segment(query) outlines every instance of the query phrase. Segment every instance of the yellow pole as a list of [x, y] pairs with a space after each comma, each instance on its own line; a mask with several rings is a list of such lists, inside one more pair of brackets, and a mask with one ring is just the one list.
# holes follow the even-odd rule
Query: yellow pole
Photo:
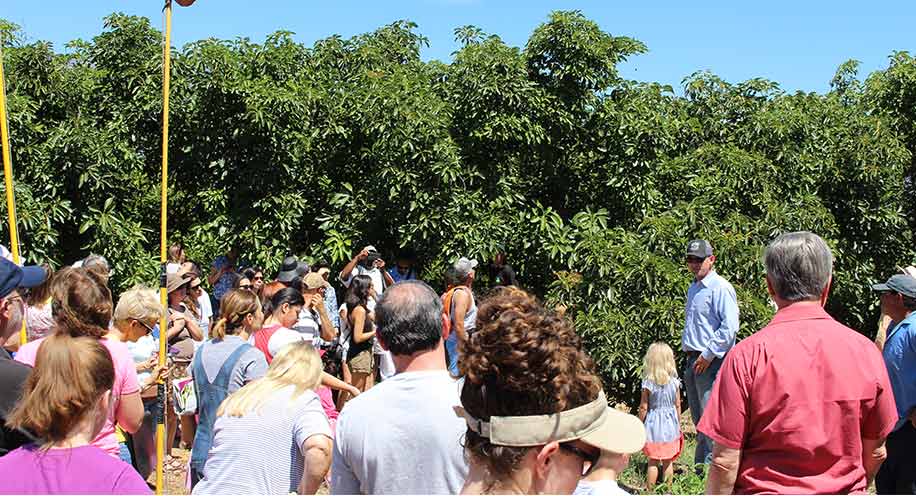
[[[167, 209], [168, 187], [168, 142], [170, 70], [171, 0], [165, 0], [165, 36], [163, 48], [163, 125], [162, 148], [161, 196], [160, 276], [160, 299], [162, 310], [159, 327], [160, 331], [159, 348], [159, 366], [165, 366], [167, 355], [167, 301], [166, 278], [167, 250]], [[164, 378], [160, 378], [158, 385], [159, 417], [157, 421], [157, 455], [156, 478], [156, 491], [160, 496], [164, 491], [163, 463], [165, 454], [166, 428], [165, 422], [166, 412], [166, 391]]]
[[[10, 150], [4, 75], [2, 59], [3, 57], [2, 46], [0, 46], [0, 140], [2, 140], [2, 155], [6, 193], [11, 250], [14, 263], [19, 264], [20, 262], [18, 234], [16, 216], [13, 177]], [[20, 331], [20, 344], [27, 344], [27, 335], [24, 321]]]

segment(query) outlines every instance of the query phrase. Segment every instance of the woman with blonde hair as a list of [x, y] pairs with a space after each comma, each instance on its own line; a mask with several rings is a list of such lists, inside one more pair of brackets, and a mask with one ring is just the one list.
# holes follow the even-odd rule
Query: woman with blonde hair
[[330, 467], [332, 443], [330, 427], [315, 390], [321, 382], [322, 366], [318, 354], [309, 343], [301, 341], [285, 346], [273, 359], [265, 377], [247, 385], [228, 397], [219, 408], [214, 428], [214, 435], [202, 480], [194, 487], [193, 494], [315, 494]]
[[682, 444], [682, 435], [679, 422], [681, 411], [679, 390], [680, 386], [673, 351], [670, 346], [662, 342], [654, 342], [649, 348], [644, 358], [643, 369], [642, 396], [638, 412], [640, 418], [645, 424], [647, 440], [643, 450], [648, 459], [647, 484], [649, 490], [653, 490], [661, 470], [664, 482], [670, 481], [673, 476], [673, 461], [680, 455]]
[[[112, 296], [103, 276], [94, 270], [67, 267], [56, 273], [51, 285], [51, 293], [54, 304], [54, 324], [52, 335], [60, 334], [75, 337], [87, 336], [99, 340], [108, 350], [114, 363], [115, 377], [111, 395], [112, 408], [106, 411], [105, 422], [92, 444], [109, 453], [112, 457], [120, 458], [120, 446], [115, 435], [115, 426], [119, 425], [125, 432], [134, 433], [140, 428], [144, 414], [134, 360], [125, 344], [117, 340], [106, 338], [112, 317]], [[39, 348], [46, 338], [27, 343], [20, 348], [15, 360], [34, 367]]]
[[264, 376], [268, 367], [263, 353], [247, 343], [249, 336], [261, 328], [264, 319], [261, 304], [257, 296], [249, 290], [236, 289], [225, 294], [220, 306], [220, 317], [211, 330], [211, 339], [203, 343], [194, 356], [191, 368], [197, 400], [198, 425], [193, 442], [190, 462], [192, 487], [199, 481], [213, 438], [213, 430], [219, 405], [229, 395], [238, 390], [247, 383]]
[[[150, 335], [157, 324], [162, 312], [159, 296], [155, 290], [141, 286], [137, 286], [121, 294], [112, 316], [113, 322], [105, 339], [123, 342], [131, 352], [134, 361], [140, 387], [141, 398], [157, 384], [160, 378], [165, 375], [166, 368], [157, 366], [156, 359], [147, 351], [138, 356], [138, 348], [132, 348], [140, 340], [147, 337], [149, 346], [139, 348], [149, 350], [153, 343]], [[119, 443], [121, 459], [129, 464], [133, 461], [126, 434], [121, 427], [116, 427], [116, 437]]]
[[0, 473], [4, 474], [1, 492], [9, 494], [152, 494], [147, 485], [131, 466], [111, 456], [93, 443], [105, 427], [111, 402], [115, 401], [111, 392], [118, 376], [109, 352], [100, 340], [92, 337], [72, 337], [60, 332], [42, 340], [37, 353], [34, 369], [25, 384], [22, 396], [6, 422], [9, 427], [29, 432], [42, 441], [43, 445], [33, 444], [25, 445], [0, 458]]

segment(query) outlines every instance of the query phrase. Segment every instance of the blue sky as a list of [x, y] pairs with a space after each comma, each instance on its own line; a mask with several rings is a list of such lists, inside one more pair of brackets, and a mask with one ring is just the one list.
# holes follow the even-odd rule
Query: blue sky
[[[617, 2], [610, 0], [573, 1], [455, 0], [355, 1], [316, 2], [308, 0], [199, 0], [191, 8], [176, 8], [173, 18], [173, 45], [207, 37], [228, 38], [243, 36], [262, 42], [266, 34], [282, 29], [295, 32], [298, 41], [311, 45], [314, 41], [337, 33], [346, 37], [365, 32], [399, 19], [409, 19], [419, 24], [419, 32], [431, 40], [422, 57], [447, 61], [455, 48], [453, 29], [470, 23], [499, 36], [510, 45], [523, 46], [535, 27], [546, 20], [552, 9], [579, 9], [611, 34], [635, 37], [646, 44], [650, 51], [620, 66], [625, 77], [643, 81], [658, 81], [679, 88], [682, 78], [698, 70], [710, 70], [732, 83], [759, 76], [777, 81], [785, 91], [826, 91], [837, 66], [851, 57], [862, 61], [862, 75], [887, 66], [888, 57], [895, 49], [916, 52], [916, 1], [875, 2], [773, 0], [766, 2], [705, 1], [685, 2]], [[104, 16], [115, 11], [150, 17], [154, 26], [162, 28], [161, 0], [4, 0], [0, 16], [20, 25], [31, 40], [49, 40], [61, 51], [65, 42], [77, 38], [89, 39], [101, 31]]]

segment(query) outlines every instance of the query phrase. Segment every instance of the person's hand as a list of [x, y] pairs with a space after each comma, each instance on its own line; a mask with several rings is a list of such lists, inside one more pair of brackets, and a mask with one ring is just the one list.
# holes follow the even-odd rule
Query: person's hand
[[382, 270], [383, 270], [385, 266], [385, 262], [383, 259], [379, 258], [374, 262], [374, 266], [379, 269]]
[[347, 390], [353, 398], [360, 394], [360, 390], [354, 386], [352, 385], [347, 385], [349, 386]]
[[694, 372], [697, 374], [701, 374], [707, 370], [710, 364], [711, 363], [701, 356], [699, 356], [695, 362], [694, 367]]
[[150, 379], [150, 384], [155, 383], [167, 376], [170, 371], [169, 367], [165, 365], [158, 366], [151, 372]]
[[324, 297], [319, 293], [315, 293], [310, 299], [308, 303], [310, 309], [314, 309], [320, 311], [324, 306]]
[[364, 249], [359, 252], [356, 257], [357, 260], [363, 260], [367, 258], [369, 254], [368, 250], [364, 248]]
[[144, 371], [151, 370], [157, 365], [158, 361], [158, 356], [151, 356], [147, 361], [138, 364], [138, 371]]

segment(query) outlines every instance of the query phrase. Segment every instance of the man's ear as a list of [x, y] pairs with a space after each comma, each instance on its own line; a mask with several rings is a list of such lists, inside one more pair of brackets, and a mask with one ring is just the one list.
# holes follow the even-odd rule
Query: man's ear
[[820, 303], [822, 307], [826, 304], [832, 284], [832, 275], [828, 280], [826, 285], [820, 298]]

